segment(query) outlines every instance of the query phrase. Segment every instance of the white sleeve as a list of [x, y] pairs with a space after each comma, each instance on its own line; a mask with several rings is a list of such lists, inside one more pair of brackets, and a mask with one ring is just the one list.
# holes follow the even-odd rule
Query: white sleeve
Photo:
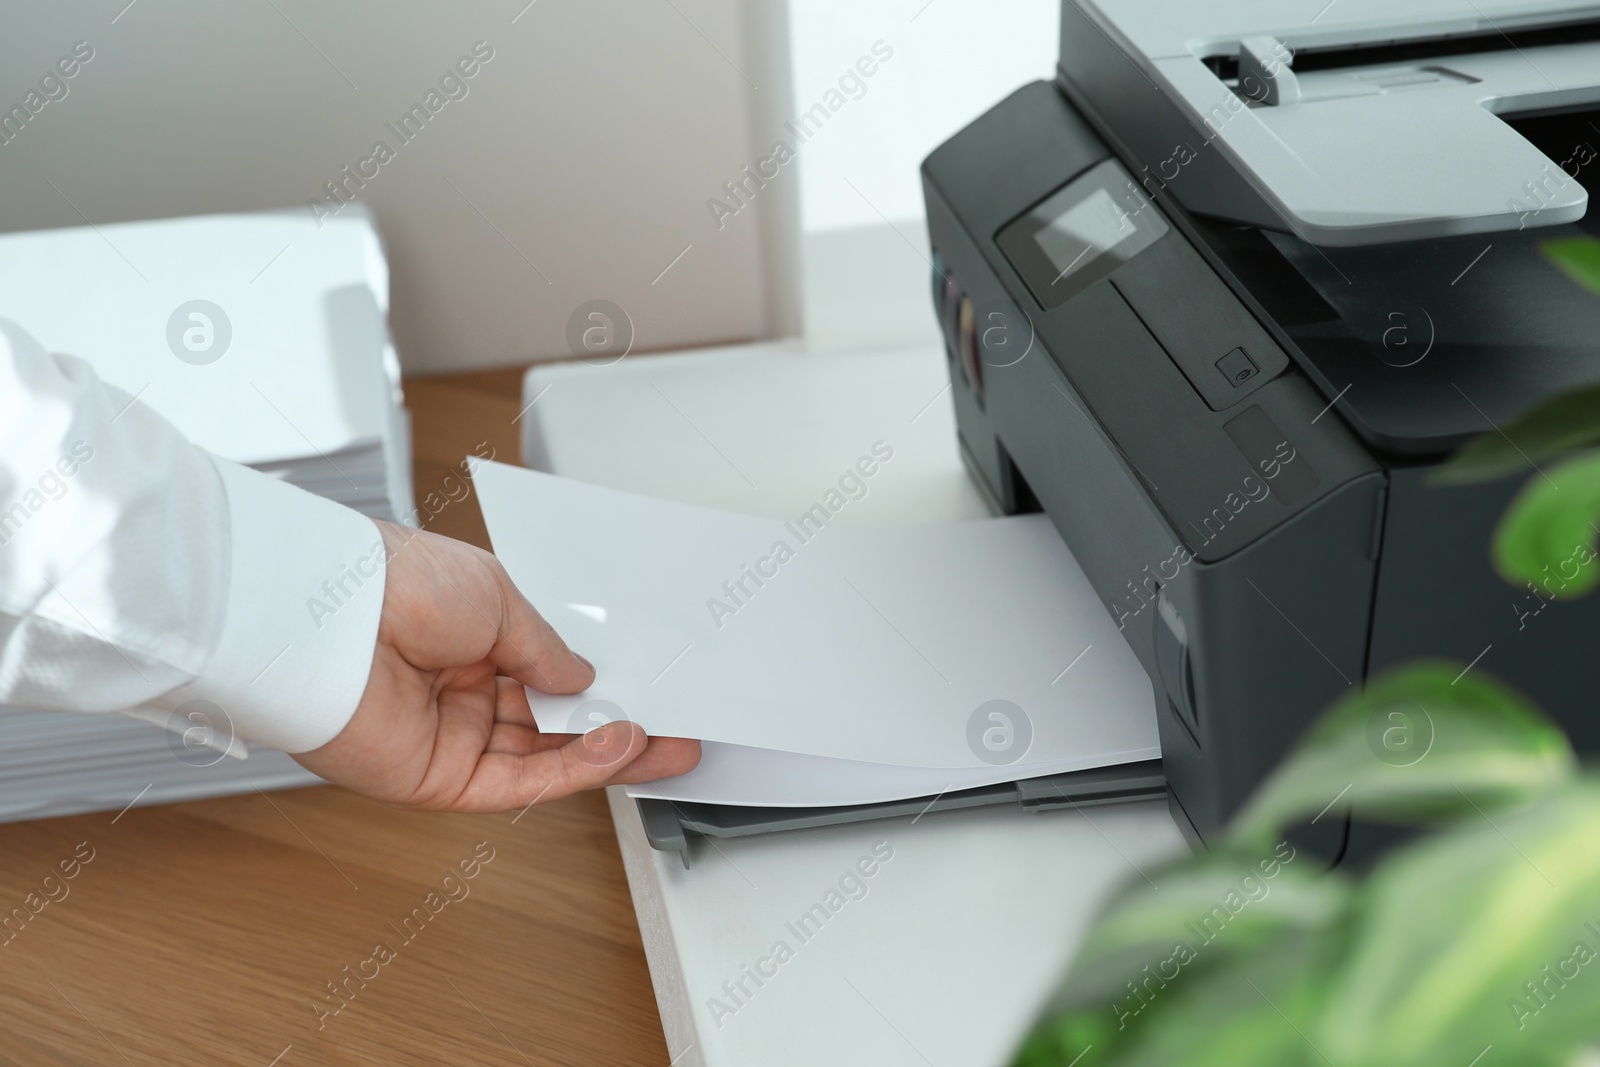
[[213, 704], [225, 716], [217, 731], [297, 753], [331, 741], [354, 712], [370, 673], [383, 597], [385, 555], [377, 526], [358, 513], [202, 451], [146, 406], [99, 379], [81, 359], [49, 353], [16, 325], [0, 320], [0, 704], [61, 711], [122, 711], [158, 721], [197, 700]]

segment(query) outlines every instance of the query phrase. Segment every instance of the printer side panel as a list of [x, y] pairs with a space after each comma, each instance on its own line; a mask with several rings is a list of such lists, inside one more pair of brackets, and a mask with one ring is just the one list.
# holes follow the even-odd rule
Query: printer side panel
[[[1159, 242], [1057, 306], [1044, 308], [998, 244], [1000, 231], [1055, 191], [1104, 165], [1111, 153], [1049, 82], [1025, 87], [938, 149], [924, 165], [924, 190], [937, 263], [933, 297], [944, 321], [962, 451], [1002, 511], [1044, 507], [1153, 680], [1167, 778], [1178, 806], [1203, 839], [1212, 839], [1314, 718], [1365, 675], [1384, 475], [1336, 419], [1318, 419], [1325, 404], [1305, 378], [1287, 368], [1261, 374], [1231, 407], [1206, 397], [1193, 379], [1194, 367], [1173, 346], [1226, 323], [1218, 308], [1195, 309], [1193, 331], [1163, 329], [1171, 308], [1187, 300], [1233, 300], [1195, 256], [1175, 256]], [[1281, 476], [1247, 505], [1245, 486], [1283, 456]], [[1343, 820], [1327, 819], [1319, 851], [1334, 852]], [[975, 347], [973, 331], [999, 328], [1007, 344]], [[1178, 272], [1165, 282], [1142, 272], [1163, 264]], [[1259, 326], [1240, 323], [1240, 336], [1259, 346]], [[1287, 367], [1258, 350], [1263, 366]], [[1161, 241], [1186, 241], [1174, 228]]]
[[[1173, 593], [1186, 599], [1194, 637], [1191, 651], [1204, 766], [1192, 788], [1177, 795], [1202, 833], [1223, 826], [1322, 712], [1363, 685], [1385, 482], [1382, 474], [1374, 471], [1348, 483], [1253, 545], [1221, 562], [1196, 569], [1191, 587]], [[1294, 837], [1330, 859], [1339, 851], [1344, 819], [1336, 807], [1327, 816]], [[1165, 729], [1162, 738], [1164, 759], [1169, 748]]]

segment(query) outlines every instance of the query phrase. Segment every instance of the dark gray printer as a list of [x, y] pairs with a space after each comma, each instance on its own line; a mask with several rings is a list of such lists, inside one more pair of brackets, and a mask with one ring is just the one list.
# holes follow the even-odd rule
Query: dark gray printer
[[[1600, 170], [1600, 4], [1525, 0], [1063, 0], [1058, 79], [1024, 86], [930, 154], [923, 167], [936, 308], [945, 336], [963, 456], [999, 511], [1046, 511], [1153, 680], [1163, 760], [883, 805], [800, 811], [639, 802], [651, 843], [686, 854], [689, 840], [1005, 802], [1036, 809], [1167, 794], [1176, 819], [1200, 842], [1213, 836], [1318, 714], [1368, 677], [1417, 658], [1444, 657], [1499, 676], [1556, 715], [1582, 753], [1600, 752], [1593, 665], [1600, 640], [1600, 596], [1553, 604], [1493, 573], [1486, 548], [1500, 514], [1534, 468], [1498, 483], [1453, 488], [1429, 484], [1430, 472], [1459, 445], [1570, 389], [1600, 382], [1600, 305], [1543, 258], [1542, 241], [1600, 231], [1585, 211]], [[1385, 831], [1351, 822], [1337, 807], [1305, 839], [1329, 858], [1377, 853]]]
[[1214, 835], [1317, 714], [1369, 676], [1419, 657], [1446, 657], [1499, 676], [1554, 713], [1582, 752], [1600, 752], [1592, 651], [1600, 639], [1600, 597], [1551, 604], [1495, 575], [1486, 552], [1495, 523], [1534, 466], [1499, 483], [1450, 488], [1429, 484], [1430, 470], [1460, 445], [1565, 390], [1600, 382], [1600, 303], [1545, 260], [1541, 242], [1597, 231], [1584, 212], [1600, 167], [1600, 4], [1434, 2], [1314, 1], [1067, 0], [1062, 7], [1060, 76], [1022, 88], [930, 154], [922, 171], [935, 262], [933, 299], [946, 335], [963, 456], [1003, 512], [1042, 508], [1052, 518], [1156, 685], [1163, 765], [1175, 812], [1202, 840]]

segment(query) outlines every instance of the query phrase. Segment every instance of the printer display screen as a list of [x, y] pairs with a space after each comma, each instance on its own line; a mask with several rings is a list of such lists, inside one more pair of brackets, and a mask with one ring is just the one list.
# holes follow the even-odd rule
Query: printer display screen
[[1083, 289], [1106, 276], [1166, 233], [1168, 224], [1116, 160], [1106, 160], [1074, 180], [1003, 228], [996, 241], [1045, 310], [1060, 306]]
[[1136, 232], [1134, 218], [1103, 188], [1098, 188], [1057, 216], [1034, 235], [1035, 242], [1059, 272], [1051, 284], [1058, 285], [1076, 271], [1095, 262], [1100, 255], [1116, 246]]

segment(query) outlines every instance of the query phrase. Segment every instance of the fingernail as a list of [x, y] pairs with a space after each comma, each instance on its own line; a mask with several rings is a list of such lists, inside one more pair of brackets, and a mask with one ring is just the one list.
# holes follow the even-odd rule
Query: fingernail
[[580, 654], [574, 652], [573, 655], [581, 662], [590, 668], [591, 672], [596, 670], [592, 662]]

